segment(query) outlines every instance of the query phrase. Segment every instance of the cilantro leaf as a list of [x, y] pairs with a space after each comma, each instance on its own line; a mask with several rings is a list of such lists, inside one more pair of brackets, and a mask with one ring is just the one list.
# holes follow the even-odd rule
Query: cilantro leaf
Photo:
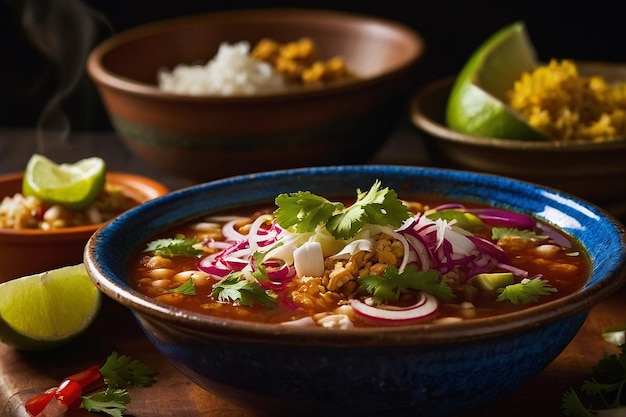
[[128, 404], [130, 403], [131, 399], [130, 393], [125, 389], [108, 388], [105, 390], [97, 393], [91, 396], [82, 396], [82, 406], [86, 411], [103, 413], [113, 417], [121, 417], [123, 416], [122, 412], [126, 410]]
[[252, 256], [254, 263], [255, 270], [250, 273], [256, 279], [260, 281], [268, 281], [269, 277], [267, 273], [267, 268], [263, 264], [264, 259], [265, 257], [265, 253], [256, 251]]
[[130, 385], [148, 387], [154, 383], [157, 372], [156, 370], [136, 360], [124, 355], [119, 356], [114, 351], [107, 359], [105, 364], [99, 369], [107, 385], [112, 388], [124, 388]]
[[577, 393], [572, 389], [570, 389], [564, 393], [561, 408], [565, 416], [572, 417], [593, 417], [597, 415], [589, 408], [585, 407]]
[[539, 300], [539, 296], [548, 295], [558, 291], [555, 287], [551, 286], [547, 280], [546, 281], [538, 277], [531, 279], [526, 278], [518, 283], [509, 285], [503, 288], [495, 290], [500, 293], [496, 301], [505, 301], [507, 300], [514, 304], [525, 304], [535, 302]]
[[195, 285], [193, 281], [194, 280], [190, 278], [190, 279], [178, 287], [167, 290], [166, 293], [177, 293], [187, 295], [196, 295], [196, 290]]
[[376, 303], [380, 304], [386, 301], [397, 301], [402, 293], [409, 289], [414, 290], [427, 292], [442, 300], [449, 300], [453, 298], [454, 294], [451, 288], [442, 280], [437, 272], [433, 270], [425, 272], [418, 271], [415, 266], [409, 265], [401, 274], [396, 267], [390, 266], [386, 268], [384, 276], [370, 275], [359, 278], [359, 284], [361, 289], [371, 294]]
[[260, 284], [246, 280], [238, 273], [231, 273], [214, 285], [211, 294], [212, 297], [216, 297], [220, 301], [237, 303], [244, 306], [252, 306], [255, 301], [266, 307], [272, 307], [276, 305], [276, 299], [265, 290]]
[[367, 193], [357, 189], [357, 200], [354, 204], [338, 213], [333, 214], [326, 224], [326, 228], [335, 238], [348, 239], [354, 236], [365, 224], [388, 225], [398, 227], [410, 216], [408, 209], [398, 198], [396, 192], [386, 187], [381, 189], [381, 182], [377, 180]]
[[313, 232], [317, 226], [325, 223], [336, 210], [342, 210], [344, 206], [340, 203], [333, 203], [324, 198], [311, 193], [307, 191], [300, 191], [296, 193], [281, 194], [274, 200], [278, 207], [275, 213], [277, 222], [281, 227], [286, 228], [294, 226], [297, 233]]
[[349, 239], [355, 236], [365, 224], [388, 225], [398, 227], [410, 216], [408, 209], [398, 198], [396, 192], [387, 188], [381, 188], [381, 182], [377, 180], [366, 193], [357, 188], [357, 200], [353, 205], [346, 207], [341, 203], [333, 203], [324, 198], [311, 193], [302, 191], [295, 193], [279, 195], [275, 201], [278, 207], [275, 213], [277, 222], [281, 227], [286, 228], [294, 226], [297, 233], [313, 232], [318, 225], [323, 225], [335, 239]]
[[593, 368], [591, 378], [583, 382], [582, 391], [590, 402], [590, 405], [585, 406], [579, 396], [573, 388], [564, 393], [561, 408], [566, 416], [575, 417], [585, 417], [598, 415], [599, 409], [613, 409], [626, 407], [626, 344], [622, 344], [620, 354], [605, 355]]
[[196, 257], [203, 254], [203, 250], [194, 248], [194, 245], [198, 243], [198, 241], [195, 237], [191, 238], [185, 238], [185, 236], [181, 234], [177, 234], [175, 238], [158, 239], [148, 243], [144, 252], [153, 252], [158, 256], [170, 257], [179, 256]]

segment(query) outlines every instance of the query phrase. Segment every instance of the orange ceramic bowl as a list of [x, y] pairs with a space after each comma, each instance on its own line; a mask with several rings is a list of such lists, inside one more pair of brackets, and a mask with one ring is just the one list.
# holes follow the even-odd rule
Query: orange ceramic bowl
[[[81, 263], [84, 247], [89, 238], [101, 225], [91, 225], [44, 231], [31, 229], [25, 230], [6, 229], [0, 228], [0, 283], [11, 279], [65, 266]], [[122, 187], [126, 195], [139, 203], [147, 201], [168, 193], [168, 189], [165, 185], [145, 177], [126, 173], [110, 172], [107, 176], [107, 183]], [[21, 192], [23, 173], [17, 173], [0, 176], [0, 199]]]
[[[133, 153], [153, 165], [193, 180], [203, 181], [239, 174], [286, 168], [365, 162], [380, 148], [404, 113], [415, 78], [415, 71], [425, 46], [421, 36], [407, 26], [388, 20], [336, 11], [295, 9], [227, 11], [179, 18], [148, 24], [119, 33], [105, 40], [93, 50], [88, 60], [88, 72], [95, 84], [115, 130]], [[194, 96], [166, 93], [157, 88], [157, 72], [162, 67], [171, 69], [180, 64], [205, 63], [216, 55], [220, 43], [247, 41], [253, 46], [266, 36], [284, 44], [307, 36], [314, 41], [321, 57], [342, 56], [350, 69], [357, 74], [358, 80], [313, 90], [250, 96]]]

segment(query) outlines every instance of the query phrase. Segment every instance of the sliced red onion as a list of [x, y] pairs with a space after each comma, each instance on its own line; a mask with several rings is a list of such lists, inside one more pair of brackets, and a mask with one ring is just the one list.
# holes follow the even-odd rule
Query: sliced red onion
[[504, 271], [510, 272], [514, 275], [520, 277], [527, 278], [529, 275], [528, 271], [522, 269], [509, 264], [498, 263], [496, 266], [500, 269]]
[[394, 307], [394, 308], [370, 305], [358, 299], [349, 299], [350, 304], [357, 313], [365, 317], [376, 320], [388, 322], [402, 322], [425, 319], [433, 316], [437, 313], [439, 305], [437, 299], [432, 295], [421, 291], [420, 297], [416, 303], [410, 306], [404, 308]]
[[245, 240], [246, 236], [237, 231], [234, 226], [244, 218], [235, 218], [225, 223], [222, 227], [222, 234], [226, 240], [235, 241]]
[[468, 238], [471, 240], [478, 250], [480, 252], [486, 254], [490, 256], [499, 262], [507, 262], [507, 256], [503, 249], [498, 246], [492, 242], [483, 238], [476, 236], [469, 236]]
[[473, 209], [466, 209], [466, 211], [477, 216], [488, 225], [495, 227], [507, 227], [521, 229], [529, 229], [531, 230], [535, 228], [538, 221], [531, 216], [524, 214], [496, 208], [475, 208]]

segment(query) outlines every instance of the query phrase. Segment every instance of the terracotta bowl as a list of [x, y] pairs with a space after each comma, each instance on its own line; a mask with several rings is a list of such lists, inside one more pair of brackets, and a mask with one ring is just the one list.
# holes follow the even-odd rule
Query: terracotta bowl
[[[445, 121], [446, 104], [454, 79], [447, 78], [436, 81], [420, 90], [414, 97], [411, 104], [411, 117], [414, 125], [424, 137], [428, 148], [437, 164], [443, 166], [507, 176], [533, 182], [563, 190], [603, 206], [621, 218], [626, 215], [626, 140], [595, 143], [580, 141], [565, 143], [527, 141], [473, 136], [457, 132], [447, 127]], [[626, 80], [626, 65], [622, 71]]]
[[[549, 364], [568, 344], [577, 333], [592, 306], [618, 289], [624, 283], [626, 263], [626, 240], [623, 228], [606, 212], [580, 199], [542, 187], [497, 176], [451, 170], [385, 166], [346, 166], [289, 170], [235, 177], [179, 190], [129, 211], [94, 234], [86, 247], [85, 264], [92, 279], [107, 296], [131, 310], [155, 347], [184, 374], [213, 394], [244, 407], [272, 416], [439, 416], [454, 415], [490, 401], [516, 387]], [[305, 189], [323, 196], [351, 195], [357, 187], [364, 189], [378, 179], [402, 195], [430, 195], [456, 200], [472, 200], [531, 214], [564, 230], [582, 243], [592, 259], [592, 274], [581, 290], [554, 301], [495, 317], [438, 325], [426, 324], [334, 330], [317, 327], [284, 326], [215, 318], [181, 309], [152, 299], [131, 288], [128, 281], [127, 263], [130, 254], [143, 249], [146, 242], [170, 227], [220, 211], [273, 203], [276, 195]]]
[[[45, 231], [41, 230], [17, 230], [0, 228], [0, 282], [64, 266], [81, 263], [84, 246], [89, 238], [102, 224]], [[169, 191], [164, 185], [145, 177], [125, 173], [111, 172], [107, 174], [107, 182], [117, 186], [121, 186], [127, 196], [140, 203], [156, 198], [165, 194]], [[23, 173], [6, 174], [0, 177], [0, 199], [21, 192]]]
[[[274, 10], [270, 9], [221, 12], [162, 21], [135, 28], [112, 36], [94, 49], [88, 60], [88, 72], [95, 83], [115, 129], [125, 144], [139, 157], [158, 167], [194, 180], [201, 181], [237, 174], [281, 168], [364, 162], [382, 145], [408, 102], [414, 73], [424, 50], [424, 43], [419, 34], [401, 24], [377, 18], [324, 10]], [[181, 63], [205, 62], [213, 57], [221, 43], [247, 41], [254, 46], [261, 38], [269, 37], [281, 42], [296, 41], [305, 35], [314, 40], [322, 57], [342, 56], [361, 79], [357, 81], [312, 91], [256, 96], [225, 97], [221, 96], [197, 97], [165, 93], [157, 88], [157, 70], [162, 67], [172, 68]]]

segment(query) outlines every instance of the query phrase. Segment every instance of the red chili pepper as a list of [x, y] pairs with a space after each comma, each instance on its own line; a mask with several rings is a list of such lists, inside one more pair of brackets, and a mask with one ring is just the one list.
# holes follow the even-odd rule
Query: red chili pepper
[[51, 388], [42, 393], [31, 398], [26, 401], [25, 406], [28, 413], [33, 417], [38, 415], [43, 411], [54, 397], [60, 404], [71, 409], [76, 409], [80, 407], [82, 403], [81, 396], [84, 388], [101, 378], [100, 369], [98, 365], [94, 365], [91, 367], [78, 373], [66, 377], [58, 387]]
[[87, 387], [87, 386], [96, 381], [101, 377], [99, 365], [93, 365], [93, 366], [81, 372], [72, 375], [65, 378], [67, 380], [72, 380], [76, 382], [83, 388]]
[[49, 389], [42, 393], [38, 394], [31, 398], [26, 401], [25, 406], [26, 411], [32, 416], [36, 416], [40, 414], [46, 407], [50, 402], [55, 395], [58, 387], [54, 387]]
[[58, 402], [62, 405], [67, 407], [81, 397], [82, 393], [82, 389], [81, 385], [77, 382], [71, 379], [65, 379], [59, 386], [55, 392], [54, 395]]

